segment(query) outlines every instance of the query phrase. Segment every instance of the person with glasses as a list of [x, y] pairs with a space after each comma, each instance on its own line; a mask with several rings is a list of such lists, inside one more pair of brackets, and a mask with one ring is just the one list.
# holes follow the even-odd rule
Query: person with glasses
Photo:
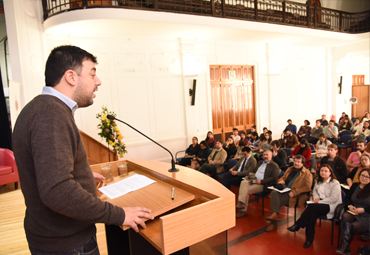
[[350, 173], [347, 178], [347, 183], [349, 187], [350, 189], [352, 185], [352, 184], [360, 181], [359, 178], [359, 173], [364, 169], [370, 169], [370, 156], [366, 154], [364, 154], [360, 157], [360, 161], [361, 165], [362, 166], [354, 168]]
[[350, 190], [346, 197], [345, 204], [345, 211], [342, 216], [341, 224], [342, 234], [342, 243], [340, 249], [336, 250], [336, 254], [341, 254], [350, 255], [350, 245], [354, 234], [369, 232], [370, 228], [370, 169], [362, 169], [359, 175], [359, 182], [353, 183]]

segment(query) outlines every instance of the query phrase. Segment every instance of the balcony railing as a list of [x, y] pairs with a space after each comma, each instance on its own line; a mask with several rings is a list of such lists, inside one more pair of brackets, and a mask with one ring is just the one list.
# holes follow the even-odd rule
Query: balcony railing
[[143, 10], [167, 12], [227, 18], [270, 23], [303, 27], [349, 33], [359, 33], [370, 32], [370, 10], [357, 13], [351, 13], [319, 7], [315, 5], [304, 4], [289, 1], [273, 0], [42, 0], [44, 15], [44, 20], [52, 16], [70, 10], [103, 7]]

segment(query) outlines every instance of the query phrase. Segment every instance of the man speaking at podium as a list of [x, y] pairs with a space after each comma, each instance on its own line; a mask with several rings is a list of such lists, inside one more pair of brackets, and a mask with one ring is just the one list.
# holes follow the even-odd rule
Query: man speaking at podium
[[138, 232], [138, 225], [146, 227], [142, 218], [153, 219], [149, 209], [139, 207], [121, 208], [100, 200], [97, 196], [94, 175], [97, 180], [104, 178], [97, 174], [93, 175], [87, 159], [85, 148], [74, 120], [74, 112], [80, 107], [86, 107], [92, 104], [97, 90], [101, 83], [96, 74], [96, 57], [82, 49], [74, 46], [61, 46], [52, 50], [46, 63], [45, 72], [45, 86], [41, 95], [36, 97], [24, 107], [17, 120], [13, 135], [13, 146], [20, 179], [21, 186], [27, 208], [24, 223], [25, 231], [31, 254], [99, 254], [96, 238], [96, 232], [95, 223], [104, 223], [110, 225], [128, 225]]

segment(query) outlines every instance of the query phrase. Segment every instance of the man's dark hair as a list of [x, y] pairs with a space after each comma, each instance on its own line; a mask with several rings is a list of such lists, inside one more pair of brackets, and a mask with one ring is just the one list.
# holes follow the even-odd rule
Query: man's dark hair
[[245, 152], [250, 153], [251, 152], [251, 148], [249, 147], [244, 147], [242, 150], [242, 152]]
[[239, 144], [239, 146], [246, 146], [246, 143], [244, 141], [240, 141]]
[[45, 85], [52, 87], [56, 86], [60, 81], [67, 70], [72, 70], [79, 74], [80, 74], [82, 67], [82, 62], [86, 60], [90, 60], [94, 63], [98, 63], [96, 57], [84, 50], [78, 47], [69, 45], [65, 45], [63, 46], [59, 46], [53, 49], [50, 54], [47, 60], [45, 68]]
[[271, 142], [271, 146], [273, 146], [273, 145], [277, 147], [278, 148], [281, 146], [280, 142], [278, 140], [274, 140]]
[[335, 121], [333, 120], [328, 121], [331, 122], [335, 124]]
[[233, 131], [238, 131], [238, 129], [237, 128], [233, 128]]
[[294, 159], [301, 159], [302, 164], [305, 164], [305, 160], [306, 161], [304, 157], [305, 156], [303, 156], [299, 154], [297, 155], [295, 155]]

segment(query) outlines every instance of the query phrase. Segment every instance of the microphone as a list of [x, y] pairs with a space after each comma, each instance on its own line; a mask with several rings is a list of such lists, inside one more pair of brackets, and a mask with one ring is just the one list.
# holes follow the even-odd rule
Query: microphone
[[172, 158], [171, 163], [171, 169], [167, 170], [170, 172], [177, 172], [180, 170], [176, 168], [175, 167], [175, 163], [173, 155], [169, 150], [152, 139], [138, 130], [127, 123], [119, 119], [118, 119], [112, 115], [107, 115], [107, 118], [111, 120], [116, 120], [126, 125], [134, 130], [148, 139], [164, 149], [169, 152]]

